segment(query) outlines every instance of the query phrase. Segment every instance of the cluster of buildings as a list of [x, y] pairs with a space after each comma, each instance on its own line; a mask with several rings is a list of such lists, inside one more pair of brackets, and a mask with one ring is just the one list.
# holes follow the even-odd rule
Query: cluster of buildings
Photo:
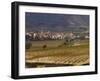
[[51, 39], [54, 40], [58, 39], [58, 40], [67, 38], [74, 39], [88, 39], [89, 37], [89, 33], [87, 32], [80, 32], [82, 33], [76, 32], [65, 32], [67, 33], [59, 32], [48, 32], [50, 31], [46, 32], [40, 31], [42, 32], [27, 32], [25, 36], [26, 36], [26, 40], [47, 40]]
[[64, 39], [65, 37], [64, 33], [51, 32], [27, 32], [26, 35], [26, 39], [41, 40], [52, 39]]

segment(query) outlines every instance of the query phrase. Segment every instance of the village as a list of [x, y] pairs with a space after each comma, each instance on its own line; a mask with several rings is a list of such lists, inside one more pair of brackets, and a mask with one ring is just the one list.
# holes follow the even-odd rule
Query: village
[[54, 32], [46, 31], [48, 32], [44, 31], [46, 32], [41, 31], [39, 32], [27, 32], [25, 36], [26, 36], [26, 40], [28, 41], [29, 40], [59, 40], [68, 38], [71, 39], [81, 39], [79, 40], [85, 39], [89, 39], [89, 32], [88, 31], [80, 32]]

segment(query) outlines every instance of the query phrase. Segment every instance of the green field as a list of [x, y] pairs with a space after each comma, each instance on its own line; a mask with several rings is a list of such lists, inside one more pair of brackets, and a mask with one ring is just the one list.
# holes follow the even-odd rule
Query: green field
[[[64, 40], [46, 40], [44, 41], [31, 41], [29, 42], [33, 45], [28, 49], [26, 49], [25, 59], [26, 63], [26, 67], [32, 67], [33, 64], [33, 67], [35, 63], [35, 65], [37, 64], [36, 68], [37, 67], [41, 64], [40, 68], [41, 67], [43, 66], [43, 67], [47, 66], [45, 64], [57, 65], [61, 66], [59, 65], [67, 65], [65, 66], [70, 65], [88, 65], [89, 63], [89, 42], [90, 41], [86, 40], [75, 41], [65, 45], [63, 44], [64, 42]], [[46, 46], [44, 49], [43, 46], [46, 45]], [[29, 66], [30, 64], [31, 66]]]

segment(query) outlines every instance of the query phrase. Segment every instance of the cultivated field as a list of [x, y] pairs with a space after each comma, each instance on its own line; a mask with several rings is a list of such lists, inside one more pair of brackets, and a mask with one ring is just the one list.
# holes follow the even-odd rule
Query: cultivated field
[[[25, 59], [26, 63], [26, 68], [41, 67], [45, 67], [60, 66], [69, 66], [84, 65], [89, 65], [89, 41], [87, 40], [74, 41], [74, 42], [70, 44], [72, 45], [66, 45], [62, 44], [64, 43], [64, 40], [48, 40], [44, 41], [31, 41], [32, 46], [28, 49], [26, 49]], [[42, 46], [46, 45], [45, 46], [45, 47]]]

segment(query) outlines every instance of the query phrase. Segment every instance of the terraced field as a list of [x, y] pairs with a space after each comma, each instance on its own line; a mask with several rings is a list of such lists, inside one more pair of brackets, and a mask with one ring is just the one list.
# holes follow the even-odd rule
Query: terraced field
[[59, 41], [54, 42], [56, 41], [49, 42], [51, 41], [47, 42], [45, 42], [48, 46], [48, 47], [44, 49], [45, 48], [41, 48], [41, 47], [43, 43], [40, 43], [40, 44], [36, 42], [33, 42], [33, 47], [30, 47], [32, 48], [26, 50], [25, 60], [26, 62], [26, 68], [41, 67], [50, 67], [55, 66], [53, 67], [58, 66], [69, 66], [84, 65], [89, 65], [89, 45], [88, 41], [82, 41], [79, 43], [74, 43], [73, 46], [69, 47], [65, 46], [60, 46], [59, 48], [58, 44], [59, 45], [63, 42]]

